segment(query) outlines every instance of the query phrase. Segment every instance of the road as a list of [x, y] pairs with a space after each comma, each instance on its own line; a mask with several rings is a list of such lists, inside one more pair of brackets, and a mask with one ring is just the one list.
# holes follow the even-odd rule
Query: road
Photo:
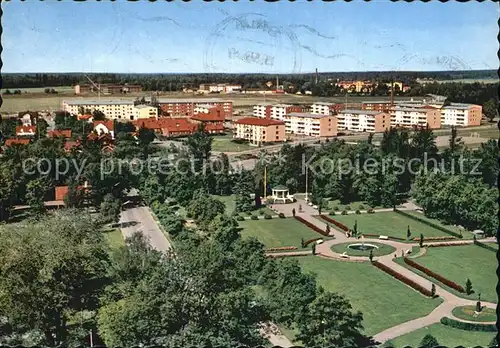
[[163, 252], [171, 249], [171, 245], [170, 243], [160, 228], [158, 224], [154, 219], [148, 207], [141, 206], [137, 207], [129, 208], [121, 212], [120, 221], [121, 231], [124, 238], [130, 237], [134, 232], [140, 231], [148, 238], [150, 243], [153, 248]]

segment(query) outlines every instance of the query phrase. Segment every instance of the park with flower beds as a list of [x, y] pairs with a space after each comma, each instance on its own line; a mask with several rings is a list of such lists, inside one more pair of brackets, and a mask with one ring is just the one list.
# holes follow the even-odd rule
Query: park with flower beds
[[[274, 207], [274, 216], [279, 218], [240, 221], [241, 235], [248, 238], [254, 237], [264, 244], [266, 252], [274, 257], [303, 256], [297, 260], [305, 271], [316, 274], [319, 283], [328, 290], [341, 293], [349, 300], [355, 310], [360, 310], [364, 316], [364, 334], [382, 337], [387, 330], [423, 317], [431, 317], [433, 311], [446, 305], [441, 292], [446, 291], [464, 301], [468, 301], [469, 305], [446, 311], [442, 318], [430, 320], [429, 324], [407, 333], [409, 342], [417, 338], [415, 333], [433, 332], [441, 338], [446, 330], [454, 335], [443, 342], [454, 342], [463, 336], [470, 335], [486, 345], [491, 341], [491, 331], [491, 324], [481, 324], [497, 317], [492, 309], [483, 306], [485, 311], [471, 315], [480, 294], [481, 300], [491, 304], [497, 302], [494, 282], [490, 274], [495, 274], [495, 252], [498, 246], [493, 243], [483, 243], [475, 238], [472, 233], [427, 217], [423, 213], [412, 210], [387, 209], [326, 213], [320, 214], [309, 207], [302, 213], [296, 204], [293, 212], [286, 205]], [[366, 243], [376, 247], [372, 252], [352, 250], [348, 245]], [[474, 321], [477, 316], [477, 326], [463, 324], [462, 321]], [[294, 329], [285, 331], [293, 342]], [[398, 337], [390, 338], [387, 343], [399, 342]]]

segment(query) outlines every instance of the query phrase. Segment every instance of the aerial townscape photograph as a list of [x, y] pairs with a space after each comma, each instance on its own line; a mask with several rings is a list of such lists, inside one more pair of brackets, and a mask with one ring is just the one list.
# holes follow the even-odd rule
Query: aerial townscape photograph
[[499, 2], [319, 1], [98, 1], [1, 1], [0, 202], [0, 347], [262, 347], [380, 348], [499, 347], [499, 219]]

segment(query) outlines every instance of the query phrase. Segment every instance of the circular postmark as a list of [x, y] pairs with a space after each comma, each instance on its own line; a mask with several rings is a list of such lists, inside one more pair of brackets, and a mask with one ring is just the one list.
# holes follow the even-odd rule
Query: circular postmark
[[256, 13], [248, 13], [237, 16], [229, 16], [215, 26], [208, 36], [205, 43], [203, 62], [205, 71], [210, 73], [219, 72], [259, 72], [266, 73], [278, 71], [294, 73], [300, 72], [301, 64], [301, 58], [300, 45], [296, 35], [290, 28], [273, 24], [264, 15]]

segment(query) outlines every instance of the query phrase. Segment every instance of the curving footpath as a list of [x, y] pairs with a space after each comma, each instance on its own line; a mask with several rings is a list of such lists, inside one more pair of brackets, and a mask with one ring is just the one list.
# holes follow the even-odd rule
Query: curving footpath
[[[373, 336], [373, 338], [382, 343], [386, 341], [430, 325], [436, 323], [440, 322], [442, 317], [448, 317], [458, 321], [473, 323], [493, 324], [496, 322], [474, 322], [461, 319], [454, 316], [451, 311], [456, 307], [463, 306], [476, 306], [476, 301], [465, 299], [457, 296], [425, 278], [406, 268], [394, 262], [394, 255], [400, 255], [419, 243], [405, 243], [389, 240], [374, 239], [377, 243], [389, 245], [396, 249], [395, 254], [392, 254], [376, 257], [374, 259], [410, 279], [416, 283], [428, 289], [434, 284], [436, 288], [436, 294], [443, 299], [443, 302], [427, 315], [395, 326], [387, 329]], [[368, 257], [351, 256], [345, 258], [330, 249], [334, 245], [358, 240], [354, 238], [348, 238], [343, 232], [336, 230], [334, 226], [331, 226], [331, 235], [335, 235], [335, 239], [326, 241], [316, 246], [316, 255], [320, 257], [350, 262], [368, 262]], [[299, 203], [302, 207], [302, 212], [296, 214], [304, 219], [322, 229], [326, 226], [326, 222], [321, 221], [312, 215], [319, 215], [316, 210], [307, 205], [305, 201], [299, 200], [296, 204], [276, 205], [273, 207], [287, 216], [292, 216], [291, 211], [294, 207], [298, 213]], [[495, 309], [498, 304], [481, 301], [482, 305], [489, 308]], [[496, 242], [496, 238], [488, 238], [480, 241], [487, 243]], [[465, 244], [463, 240], [446, 242], [448, 244]], [[424, 244], [429, 245], [438, 245], [443, 242], [432, 242]], [[284, 257], [286, 253], [280, 253]], [[421, 251], [418, 255], [426, 252]], [[407, 210], [412, 209], [408, 206]], [[470, 244], [474, 243], [471, 239]]]

